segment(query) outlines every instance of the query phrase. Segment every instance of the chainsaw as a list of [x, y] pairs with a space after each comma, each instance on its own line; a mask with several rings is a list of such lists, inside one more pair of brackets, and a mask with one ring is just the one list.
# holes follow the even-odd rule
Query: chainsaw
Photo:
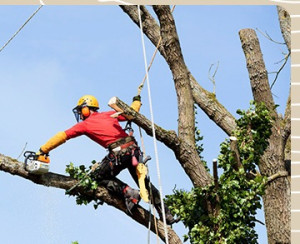
[[49, 171], [50, 159], [48, 155], [38, 155], [34, 152], [30, 151], [26, 151], [24, 154], [25, 160], [25, 170], [33, 174], [43, 174], [48, 172]]

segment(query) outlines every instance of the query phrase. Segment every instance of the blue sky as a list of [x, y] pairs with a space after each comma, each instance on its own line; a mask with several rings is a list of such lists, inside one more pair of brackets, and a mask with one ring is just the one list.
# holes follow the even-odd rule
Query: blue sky
[[[27, 142], [27, 150], [36, 150], [54, 134], [70, 127], [76, 122], [72, 110], [81, 95], [92, 94], [98, 98], [101, 111], [110, 109], [107, 105], [109, 99], [115, 95], [129, 104], [145, 74], [140, 32], [125, 13], [117, 6], [44, 6], [19, 34], [0, 54], [1, 79], [0, 84], [2, 111], [2, 117], [0, 129], [0, 153], [17, 158]], [[36, 185], [21, 178], [0, 172], [1, 185], [0, 190], [1, 197], [0, 212], [1, 243], [70, 243], [78, 240], [80, 244], [91, 243], [142, 243], [147, 241], [147, 229], [137, 224], [121, 212], [109, 206], [105, 205], [94, 211], [92, 206], [76, 206], [75, 199], [64, 195], [64, 191]], [[266, 32], [275, 40], [282, 42], [275, 6], [176, 6], [174, 15], [185, 61], [192, 74], [204, 88], [212, 91], [213, 87], [208, 78], [208, 71], [211, 65], [219, 62], [219, 67], [216, 77], [216, 97], [233, 115], [238, 108], [246, 109], [252, 97], [245, 61], [238, 34], [239, 30], [245, 28], [259, 29]], [[150, 72], [150, 79], [155, 123], [167, 129], [176, 130], [177, 108], [175, 91], [170, 70], [164, 60], [158, 54]], [[88, 165], [93, 160], [101, 160], [107, 152], [84, 136], [70, 141], [51, 152], [51, 171], [65, 175], [65, 165], [70, 163]], [[177, 162], [172, 152], [158, 142], [160, 167], [162, 180], [163, 194], [171, 194], [174, 186], [189, 190], [192, 185]], [[2, 6], [0, 8], [0, 47], [4, 44], [37, 8], [37, 6]], [[220, 144], [227, 136], [199, 110], [198, 115], [198, 125], [204, 137], [204, 157], [210, 166], [213, 158], [217, 158]], [[283, 58], [282, 52], [287, 52], [285, 46], [274, 44], [258, 33], [267, 68], [269, 72], [278, 70], [280, 66], [277, 62]], [[279, 110], [283, 114], [289, 87], [290, 71], [289, 66], [283, 71], [274, 88], [275, 102], [280, 105]], [[144, 134], [147, 154], [151, 154], [153, 159], [149, 164], [150, 177], [156, 186], [157, 181], [152, 139]], [[143, 105], [140, 112], [150, 118], [149, 107], [146, 86], [142, 93]], [[145, 38], [148, 63], [155, 48]], [[266, 235], [264, 227], [258, 226], [260, 243], [266, 243]], [[135, 187], [128, 173], [123, 171], [119, 177]], [[181, 237], [185, 232], [183, 225], [179, 223], [173, 227]], [[152, 243], [156, 242], [156, 236], [151, 235]], [[139, 140], [138, 130], [135, 126], [137, 140]], [[260, 212], [258, 218], [263, 221], [263, 216]], [[270, 75], [270, 80], [274, 80], [274, 75]]]

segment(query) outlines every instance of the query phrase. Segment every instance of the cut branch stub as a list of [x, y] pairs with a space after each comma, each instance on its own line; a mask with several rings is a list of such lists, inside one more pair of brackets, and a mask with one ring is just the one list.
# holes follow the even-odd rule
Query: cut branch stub
[[234, 168], [237, 172], [242, 166], [240, 159], [240, 156], [237, 144], [237, 138], [233, 136], [231, 136], [230, 139], [230, 146], [231, 152], [232, 152], [235, 159], [236, 165], [235, 163]]

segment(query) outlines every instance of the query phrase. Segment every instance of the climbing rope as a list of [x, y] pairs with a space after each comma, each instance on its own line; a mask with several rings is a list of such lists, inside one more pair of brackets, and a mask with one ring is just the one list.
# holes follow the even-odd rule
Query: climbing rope
[[[152, 65], [158, 50], [161, 43], [162, 38], [161, 35], [156, 46], [156, 48], [153, 54], [150, 62], [145, 75], [141, 83], [138, 87], [138, 94], [136, 95], [140, 95], [141, 92], [147, 77], [147, 73], [148, 73]], [[171, 8], [171, 12], [172, 14], [174, 10], [176, 5], [173, 5], [172, 10]]]
[[[153, 203], [154, 203], [152, 191], [152, 187], [150, 181], [151, 183], [150, 179], [149, 175], [150, 175], [149, 169], [146, 164], [149, 180], [148, 178], [149, 186], [149, 210], [148, 210], [150, 214], [149, 213], [148, 231], [148, 244], [150, 244], [150, 240], [151, 222], [151, 214], [153, 210], [153, 214], [155, 217], [155, 209], [152, 204]], [[146, 155], [145, 147], [141, 127], [139, 127], [139, 131], [141, 143], [143, 155]], [[156, 234], [157, 242], [158, 244], [159, 242], [159, 240], [158, 231], [156, 218], [154, 218], [154, 225]]]
[[3, 46], [0, 50], [0, 52], [14, 39], [17, 35], [25, 26], [37, 13], [43, 6], [44, 5], [40, 5], [38, 8], [26, 21], [15, 33]]
[[148, 94], [150, 110], [153, 139], [155, 155], [157, 171], [157, 175], [158, 179], [161, 202], [162, 215], [163, 219], [165, 236], [166, 244], [168, 244], [169, 243], [168, 238], [168, 234], [166, 221], [165, 210], [163, 202], [162, 184], [161, 183], [160, 170], [159, 163], [157, 146], [156, 135], [154, 124], [154, 118], [152, 104], [151, 94], [149, 78], [147, 61], [146, 58], [145, 44], [143, 34], [143, 29], [141, 17], [140, 5], [138, 5], [138, 12], [140, 28], [141, 36], [143, 51], [145, 67], [147, 85], [148, 89]]

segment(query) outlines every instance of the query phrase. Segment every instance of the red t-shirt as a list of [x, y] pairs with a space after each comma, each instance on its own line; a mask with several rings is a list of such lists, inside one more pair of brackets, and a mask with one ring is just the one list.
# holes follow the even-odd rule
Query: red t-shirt
[[88, 118], [83, 121], [78, 123], [69, 129], [65, 131], [67, 136], [67, 140], [81, 135], [85, 135], [97, 143], [106, 148], [112, 143], [121, 138], [127, 137], [128, 135], [122, 128], [119, 123], [119, 121], [126, 121], [126, 118], [122, 116], [118, 116], [117, 118], [112, 118], [111, 115], [117, 112], [114, 111], [110, 111], [106, 112], [95, 112], [91, 114]]

